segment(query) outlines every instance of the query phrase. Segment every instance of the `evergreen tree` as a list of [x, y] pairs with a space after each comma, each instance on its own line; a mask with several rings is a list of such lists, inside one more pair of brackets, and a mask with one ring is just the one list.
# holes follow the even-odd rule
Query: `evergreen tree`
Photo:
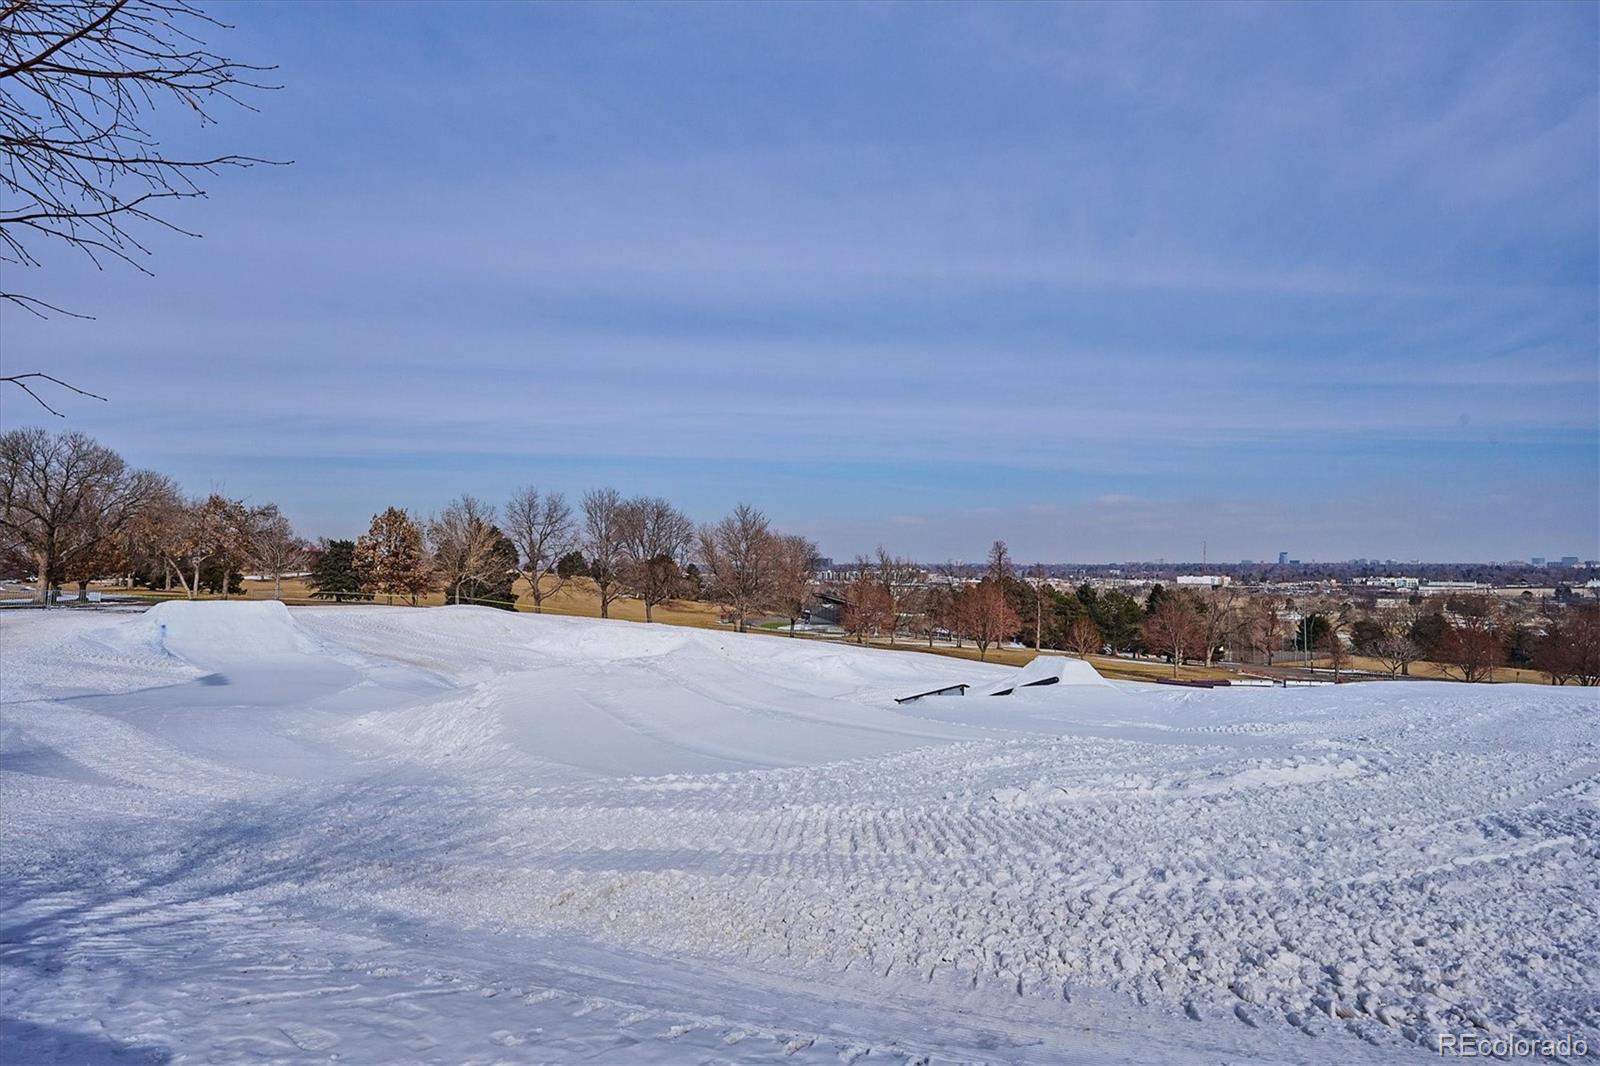
[[1144, 612], [1136, 598], [1112, 589], [1096, 596], [1091, 589], [1090, 607], [1091, 617], [1100, 631], [1107, 645], [1118, 651], [1130, 651], [1138, 648]]
[[348, 540], [330, 540], [324, 542], [317, 553], [308, 582], [313, 590], [313, 597], [341, 602], [370, 599], [370, 595], [363, 592], [359, 576], [353, 564], [355, 542]]

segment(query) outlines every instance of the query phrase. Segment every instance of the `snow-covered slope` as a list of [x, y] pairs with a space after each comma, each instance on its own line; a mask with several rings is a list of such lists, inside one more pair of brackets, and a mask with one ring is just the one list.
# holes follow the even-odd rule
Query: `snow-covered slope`
[[0, 616], [0, 882], [4, 895], [0, 1052], [9, 1060], [331, 1061], [920, 1061], [1422, 1061], [1439, 1033], [1583, 1035], [1600, 1047], [1600, 860], [1600, 710], [1592, 690], [1409, 683], [1298, 690], [1189, 690], [1100, 682], [1066, 659], [1034, 666], [1058, 684], [896, 705], [893, 698], [963, 681], [985, 692], [1016, 672], [936, 657], [795, 640], [488, 611], [181, 603], [138, 613], [30, 612]]

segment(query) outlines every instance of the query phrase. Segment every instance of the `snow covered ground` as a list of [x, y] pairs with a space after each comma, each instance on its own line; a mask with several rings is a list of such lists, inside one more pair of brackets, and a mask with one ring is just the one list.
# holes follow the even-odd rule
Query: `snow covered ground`
[[6, 1061], [679, 1062], [1351, 1062], [1435, 1059], [1435, 1033], [1581, 1037], [1600, 1048], [1600, 710], [1593, 690], [1413, 683], [1310, 689], [1193, 690], [1106, 683], [1072, 670], [1056, 685], [895, 705], [893, 697], [959, 682], [993, 686], [1007, 669], [833, 644], [483, 610], [174, 603], [145, 612], [12, 612], [0, 617], [0, 903], [0, 1053]]

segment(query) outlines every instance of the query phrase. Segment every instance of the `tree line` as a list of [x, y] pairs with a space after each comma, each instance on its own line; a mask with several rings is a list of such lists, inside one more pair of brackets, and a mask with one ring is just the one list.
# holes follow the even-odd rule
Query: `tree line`
[[672, 600], [711, 598], [724, 603], [731, 623], [742, 633], [756, 617], [780, 613], [796, 621], [805, 609], [817, 558], [816, 546], [808, 538], [776, 531], [763, 513], [746, 503], [715, 523], [699, 526], [668, 501], [656, 496], [625, 497], [610, 487], [588, 491], [575, 509], [562, 494], [524, 486], [500, 509], [468, 494], [455, 499], [438, 515], [422, 519], [394, 506], [373, 517], [367, 532], [355, 540], [330, 540], [314, 550], [309, 580], [316, 597], [339, 600], [399, 597], [414, 604], [429, 592], [442, 591], [449, 603], [517, 608], [516, 583], [523, 582], [535, 613], [575, 578], [588, 578], [597, 592], [600, 617], [610, 617], [612, 605], [622, 597], [639, 601], [649, 622], [656, 608]]
[[466, 494], [426, 518], [392, 506], [373, 516], [366, 532], [354, 540], [306, 541], [276, 507], [214, 493], [188, 499], [167, 476], [134, 467], [84, 434], [27, 428], [0, 435], [0, 563], [9, 575], [31, 575], [38, 603], [58, 599], [62, 585], [76, 585], [83, 599], [92, 580], [112, 579], [189, 595], [239, 593], [245, 573], [273, 580], [276, 597], [286, 574], [305, 574], [316, 598], [416, 603], [437, 591], [450, 603], [516, 608], [521, 583], [535, 613], [576, 578], [591, 581], [604, 618], [620, 598], [638, 600], [648, 622], [662, 604], [681, 599], [713, 600], [739, 632], [761, 618], [787, 619], [790, 633], [820, 602], [834, 606], [845, 635], [858, 642], [915, 640], [975, 647], [981, 658], [1006, 643], [1075, 653], [1153, 655], [1179, 666], [1230, 657], [1266, 663], [1295, 652], [1327, 662], [1338, 677], [1354, 654], [1376, 659], [1391, 676], [1404, 676], [1418, 660], [1441, 662], [1466, 681], [1486, 680], [1507, 664], [1543, 670], [1557, 683], [1600, 684], [1600, 607], [1571, 605], [1541, 626], [1532, 626], [1496, 598], [1479, 594], [1413, 600], [1380, 611], [1331, 594], [1300, 599], [1248, 594], [1236, 586], [1152, 588], [1142, 600], [1116, 589], [1058, 589], [1038, 566], [1024, 573], [997, 540], [981, 570], [948, 564], [932, 572], [881, 547], [829, 584], [819, 584], [817, 547], [806, 538], [776, 530], [762, 512], [744, 503], [716, 522], [700, 525], [658, 496], [626, 497], [612, 488], [590, 490], [573, 506], [561, 493], [521, 487], [500, 507]]
[[562, 494], [525, 486], [500, 508], [467, 494], [425, 519], [393, 506], [374, 516], [358, 539], [310, 542], [296, 534], [276, 504], [252, 504], [220, 493], [187, 499], [168, 476], [131, 467], [116, 453], [81, 433], [25, 428], [0, 435], [0, 564], [9, 575], [31, 575], [39, 604], [57, 601], [63, 585], [76, 584], [83, 599], [91, 581], [106, 579], [197, 595], [240, 593], [244, 574], [255, 573], [274, 580], [277, 597], [285, 575], [306, 573], [315, 597], [337, 601], [384, 599], [412, 603], [440, 591], [448, 602], [516, 608], [516, 582], [524, 581], [534, 612], [578, 576], [593, 582], [603, 618], [620, 597], [642, 602], [647, 622], [669, 600], [687, 597], [718, 599], [740, 632], [758, 618], [777, 613], [796, 621], [805, 611], [818, 554], [810, 539], [776, 530], [762, 512], [745, 503], [717, 522], [700, 525], [658, 496], [625, 497], [610, 487], [588, 491], [574, 508]]

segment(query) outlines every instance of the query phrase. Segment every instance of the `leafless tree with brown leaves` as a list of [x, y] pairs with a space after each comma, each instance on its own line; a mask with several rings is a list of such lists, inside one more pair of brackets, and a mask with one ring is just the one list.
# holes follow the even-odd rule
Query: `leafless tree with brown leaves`
[[1185, 659], [1197, 652], [1204, 638], [1204, 631], [1197, 610], [1186, 595], [1176, 591], [1162, 599], [1144, 622], [1144, 641], [1149, 648], [1171, 656], [1174, 677], [1178, 676], [1179, 669]]
[[[981, 661], [985, 660], [990, 647], [1003, 642], [1016, 633], [1022, 623], [1009, 601], [1001, 581], [993, 576], [987, 576], [977, 584], [966, 586], [956, 595], [954, 608], [957, 623], [978, 648]], [[1003, 542], [996, 541], [997, 547], [1003, 549]]]
[[790, 636], [794, 636], [797, 622], [807, 609], [812, 593], [812, 581], [817, 568], [818, 555], [815, 543], [801, 535], [779, 535], [775, 543], [775, 566], [773, 606], [789, 620]]
[[1447, 604], [1446, 622], [1439, 641], [1438, 654], [1442, 661], [1459, 672], [1463, 681], [1470, 682], [1492, 681], [1494, 669], [1504, 664], [1506, 657], [1506, 641], [1501, 624], [1502, 609], [1493, 597], [1481, 593], [1450, 598]]
[[36, 603], [49, 604], [53, 582], [61, 580], [78, 556], [92, 553], [105, 539], [114, 537], [127, 527], [152, 495], [160, 479], [150, 472], [129, 470], [119, 454], [80, 433], [51, 434], [40, 428], [23, 428], [0, 435], [0, 525], [9, 540], [27, 553], [36, 571]]
[[840, 612], [840, 624], [847, 636], [853, 637], [858, 644], [864, 643], [866, 638], [878, 636], [893, 630], [896, 619], [896, 610], [893, 597], [873, 561], [863, 556], [858, 558], [853, 569], [853, 576], [842, 590], [843, 606]]
[[1067, 648], [1081, 658], [1102, 653], [1104, 649], [1103, 637], [1096, 623], [1087, 615], [1079, 615], [1072, 622], [1067, 630], [1065, 642]]

